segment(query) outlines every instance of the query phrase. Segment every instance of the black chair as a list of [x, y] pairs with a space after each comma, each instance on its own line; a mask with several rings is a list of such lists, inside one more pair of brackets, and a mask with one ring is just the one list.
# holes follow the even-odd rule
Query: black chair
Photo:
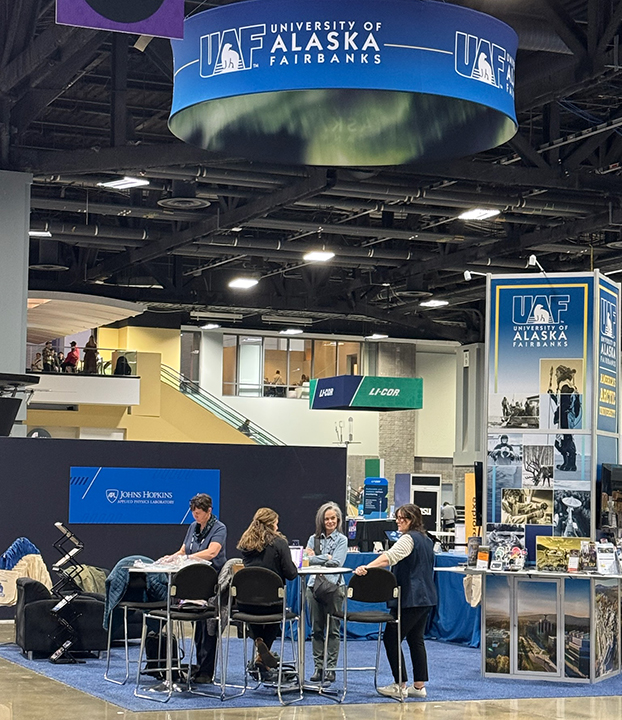
[[[380, 658], [383, 626], [388, 623], [397, 623], [398, 641], [398, 647], [401, 647], [401, 621], [400, 590], [395, 575], [387, 570], [379, 568], [369, 568], [366, 575], [360, 576], [353, 574], [348, 586], [343, 610], [337, 612], [333, 615], [343, 620], [343, 692], [338, 702], [343, 702], [346, 696], [348, 671], [374, 670], [374, 687], [378, 691], [378, 673]], [[371, 667], [348, 667], [347, 654], [347, 630], [348, 622], [355, 622], [378, 625], [378, 635], [375, 666]], [[352, 601], [371, 604], [384, 603], [397, 604], [397, 617], [385, 610], [349, 611], [347, 603]], [[324, 668], [327, 663], [328, 635], [326, 633], [324, 651]], [[399, 684], [401, 685], [402, 672], [401, 655], [399, 662]], [[329, 614], [327, 620], [327, 628], [332, 618]], [[404, 698], [399, 698], [402, 703]]]
[[121, 680], [113, 679], [110, 675], [111, 647], [113, 636], [113, 613], [110, 614], [108, 629], [107, 652], [107, 663], [104, 678], [110, 682], [122, 685], [126, 683], [129, 677], [130, 662], [129, 657], [129, 643], [130, 635], [128, 625], [128, 615], [134, 611], [142, 613], [166, 607], [166, 601], [154, 601], [150, 602], [141, 600], [141, 598], [147, 597], [147, 578], [144, 573], [136, 572], [130, 572], [128, 586], [121, 600], [115, 609], [123, 613], [123, 636], [125, 652], [125, 677]]
[[[275, 572], [264, 568], [250, 567], [239, 570], [233, 577], [230, 590], [228, 612], [229, 623], [236, 622], [243, 624], [243, 642], [244, 682], [241, 692], [229, 696], [225, 695], [226, 676], [228, 669], [230, 633], [228, 633], [225, 659], [222, 670], [222, 699], [226, 700], [243, 695], [248, 688], [248, 671], [249, 667], [247, 647], [247, 630], [249, 624], [279, 624], [281, 629], [281, 639], [276, 690], [281, 705], [287, 705], [302, 699], [303, 688], [299, 668], [296, 646], [294, 640], [293, 623], [299, 621], [299, 616], [288, 609], [286, 605], [286, 594], [284, 582]], [[286, 624], [289, 624], [293, 658], [297, 679], [295, 687], [298, 691], [298, 695], [287, 702], [283, 699], [283, 683], [285, 639]], [[256, 614], [240, 610], [239, 606], [262, 606], [267, 607], [280, 605], [279, 611], [272, 614]], [[231, 607], [234, 600], [239, 607]], [[260, 681], [255, 687], [260, 686]]]
[[[31, 578], [17, 578], [17, 599], [15, 614], [16, 643], [31, 660], [35, 653], [49, 655], [57, 649], [59, 644], [55, 639], [60, 627], [57, 617], [51, 611], [59, 602], [60, 597], [52, 595], [45, 585]], [[73, 623], [76, 636], [70, 651], [83, 652], [98, 652], [106, 649], [106, 634], [103, 628], [104, 597], [100, 595], [83, 593], [72, 601], [72, 607], [78, 615]]]
[[[141, 698], [165, 702], [169, 700], [174, 690], [173, 683], [168, 681], [171, 677], [173, 671], [182, 672], [181, 666], [173, 667], [173, 648], [172, 624], [177, 623], [190, 622], [194, 633], [196, 623], [218, 617], [218, 637], [220, 641], [220, 619], [219, 606], [203, 605], [217, 594], [218, 573], [212, 566], [201, 563], [194, 563], [179, 570], [172, 580], [169, 607], [148, 612], [144, 614], [136, 685], [134, 695]], [[167, 679], [166, 696], [162, 698], [153, 695], [141, 694], [139, 688], [141, 665], [146, 643], [147, 623], [149, 619], [157, 620], [161, 626], [167, 625], [167, 643], [165, 665], [160, 668]], [[192, 640], [186, 675], [186, 691], [198, 695], [213, 696], [213, 693], [199, 692], [193, 688], [191, 680], [194, 645]], [[183, 648], [183, 631], [178, 633], [179, 641], [178, 646]], [[194, 606], [187, 601], [197, 601], [201, 603]]]

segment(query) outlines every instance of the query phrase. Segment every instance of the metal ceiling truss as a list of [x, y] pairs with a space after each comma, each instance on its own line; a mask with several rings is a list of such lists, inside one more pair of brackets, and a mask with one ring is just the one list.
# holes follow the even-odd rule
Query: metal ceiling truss
[[[622, 18], [622, 0], [529, 0], [506, 7], [491, 0], [454, 0], [459, 4], [493, 14], [515, 26], [520, 38], [517, 72], [518, 134], [506, 145], [471, 158], [417, 167], [331, 169], [279, 166], [227, 157], [179, 143], [166, 128], [171, 92], [171, 55], [167, 41], [136, 42], [138, 38], [55, 25], [52, 0], [0, 0], [0, 160], [4, 168], [34, 173], [31, 228], [49, 230], [70, 269], [67, 273], [31, 271], [32, 288], [90, 292], [146, 302], [187, 313], [188, 308], [240, 306], [242, 298], [227, 288], [227, 281], [240, 271], [263, 278], [246, 306], [245, 321], [259, 328], [265, 311], [309, 313], [316, 331], [361, 332], [386, 327], [398, 335], [468, 341], [481, 338], [483, 282], [464, 282], [463, 270], [521, 271], [529, 254], [536, 251], [547, 271], [601, 268], [612, 272], [622, 267], [619, 244], [622, 225], [622, 116], [618, 109], [622, 86], [619, 46]], [[127, 191], [102, 188], [97, 183], [128, 174], [149, 179], [149, 187]], [[476, 205], [494, 208], [502, 213], [494, 221], [466, 223], [457, 216]], [[302, 260], [305, 251], [319, 246], [336, 253], [333, 261], [319, 269]], [[432, 311], [419, 307], [420, 298], [432, 295], [449, 300], [448, 307]], [[199, 0], [186, 2], [187, 14], [208, 7]], [[179, 194], [180, 186], [199, 209], [191, 209]]]

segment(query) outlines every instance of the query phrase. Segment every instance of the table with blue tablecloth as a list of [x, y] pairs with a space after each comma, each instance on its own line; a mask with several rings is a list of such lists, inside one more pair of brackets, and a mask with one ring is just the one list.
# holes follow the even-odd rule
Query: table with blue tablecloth
[[[428, 626], [427, 638], [460, 644], [472, 647], [479, 647], [480, 637], [480, 607], [472, 608], [465, 600], [462, 584], [463, 575], [447, 572], [435, 573], [435, 582], [438, 593], [438, 604], [431, 617]], [[376, 637], [372, 626], [358, 623], [348, 623], [348, 639], [370, 639]], [[300, 577], [295, 580], [287, 583], [287, 605], [297, 612], [300, 604]], [[435, 557], [437, 567], [452, 567], [466, 562], [466, 556], [452, 553], [439, 553]], [[367, 564], [376, 558], [378, 554], [353, 552], [348, 554], [344, 565], [353, 569], [361, 565]], [[354, 602], [349, 602], [349, 611], [376, 608], [376, 605], [364, 605]], [[306, 623], [306, 636], [310, 638], [311, 630], [308, 613]], [[349, 581], [350, 575], [345, 575], [345, 582]]]

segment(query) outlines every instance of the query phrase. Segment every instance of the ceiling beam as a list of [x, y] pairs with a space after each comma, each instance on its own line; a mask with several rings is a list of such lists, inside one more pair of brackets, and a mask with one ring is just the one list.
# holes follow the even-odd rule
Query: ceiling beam
[[508, 143], [513, 150], [524, 160], [534, 166], [544, 170], [550, 170], [551, 167], [532, 145], [523, 134], [519, 131]]
[[609, 44], [618, 31], [619, 27], [622, 22], [622, 0], [619, 0], [607, 25], [600, 39], [597, 49], [597, 53], [601, 54], [605, 53]]
[[555, 30], [567, 46], [580, 61], [586, 60], [587, 55], [587, 40], [584, 32], [567, 13], [564, 8], [558, 0], [545, 0], [541, 4], [544, 11], [549, 18]]
[[177, 233], [170, 237], [160, 239], [140, 249], [129, 250], [91, 269], [87, 276], [89, 280], [104, 279], [129, 266], [148, 261], [169, 253], [200, 238], [237, 226], [251, 219], [263, 216], [275, 209], [318, 194], [327, 188], [331, 183], [325, 170], [317, 168], [309, 168], [308, 177], [303, 180], [247, 203], [234, 209], [213, 216], [207, 220], [193, 225], [187, 230]]

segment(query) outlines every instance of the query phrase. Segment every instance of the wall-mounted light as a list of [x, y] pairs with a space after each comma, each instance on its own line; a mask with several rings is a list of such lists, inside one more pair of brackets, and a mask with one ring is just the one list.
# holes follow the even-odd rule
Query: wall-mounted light
[[201, 325], [201, 329], [206, 330], [213, 330], [218, 329], [222, 326], [216, 323], [208, 323], [202, 326]]
[[371, 334], [373, 335], [365, 336], [365, 340], [378, 340], [387, 339], [389, 336], [385, 334], [375, 333]]
[[289, 328], [279, 331], [279, 334], [288, 335], [295, 335], [302, 334], [303, 330], [299, 328]]

